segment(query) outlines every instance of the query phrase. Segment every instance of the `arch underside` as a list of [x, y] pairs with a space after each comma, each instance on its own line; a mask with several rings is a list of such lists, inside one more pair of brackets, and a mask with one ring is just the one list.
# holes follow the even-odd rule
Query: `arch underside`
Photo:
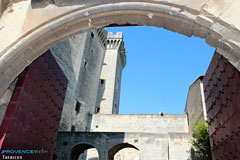
[[[206, 43], [213, 47], [217, 48], [218, 52], [228, 59], [231, 64], [240, 70], [240, 50], [238, 42], [240, 42], [240, 31], [229, 22], [225, 22], [218, 17], [204, 10], [204, 4], [200, 7], [191, 8], [187, 4], [183, 5], [179, 2], [174, 3], [174, 1], [170, 2], [146, 0], [147, 1], [133, 1], [129, 2], [125, 1], [121, 1], [103, 0], [103, 3], [93, 1], [80, 4], [73, 5], [75, 1], [63, 3], [49, 4], [47, 0], [40, 3], [34, 3], [30, 4], [30, 8], [27, 12], [26, 19], [22, 26], [23, 32], [13, 41], [0, 48], [0, 96], [2, 96], [5, 91], [14, 79], [30, 64], [41, 55], [53, 44], [66, 39], [78, 33], [81, 33], [93, 28], [108, 26], [112, 24], [116, 24], [120, 25], [129, 24], [151, 26], [159, 27], [185, 35], [189, 37], [194, 36], [206, 39]], [[4, 33], [8, 31], [7, 28], [0, 30], [0, 32]], [[39, 18], [39, 23], [33, 20]], [[55, 15], [50, 14], [46, 14], [54, 12]], [[187, 1], [181, 0], [185, 3]]]
[[125, 148], [132, 148], [138, 150], [139, 150], [139, 149], [132, 145], [128, 143], [122, 143], [117, 145], [116, 145], [109, 150], [108, 155], [108, 160], [114, 160], [114, 155], [119, 151]]
[[86, 150], [94, 148], [94, 146], [87, 144], [79, 144], [75, 146], [74, 146], [71, 151], [70, 156], [70, 160], [78, 160], [80, 155], [86, 151]]

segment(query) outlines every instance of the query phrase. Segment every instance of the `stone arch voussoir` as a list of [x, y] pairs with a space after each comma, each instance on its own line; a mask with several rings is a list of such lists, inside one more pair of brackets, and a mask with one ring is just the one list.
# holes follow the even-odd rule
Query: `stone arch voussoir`
[[85, 5], [85, 7], [74, 8], [74, 9], [59, 15], [51, 19], [47, 19], [41, 23], [31, 28], [31, 27], [15, 41], [11, 43], [8, 47], [2, 49], [0, 55], [0, 97], [4, 93], [7, 88], [22, 71], [53, 44], [66, 39], [73, 35], [86, 31], [95, 27], [102, 27], [114, 24], [133, 24], [159, 27], [185, 35], [189, 37], [194, 36], [206, 39], [206, 43], [213, 47], [217, 48], [218, 52], [228, 59], [231, 64], [240, 70], [240, 49], [239, 45], [240, 39], [240, 31], [227, 22], [223, 21], [216, 16], [203, 12], [194, 8], [188, 7], [179, 3], [156, 2], [151, 0], [140, 1], [109, 1], [105, 0], [103, 4], [93, 2]]

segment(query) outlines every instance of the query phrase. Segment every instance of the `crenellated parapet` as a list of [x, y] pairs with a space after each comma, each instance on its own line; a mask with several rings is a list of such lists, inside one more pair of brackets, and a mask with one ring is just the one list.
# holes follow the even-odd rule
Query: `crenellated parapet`
[[97, 28], [93, 29], [94, 32], [97, 37], [97, 38], [104, 49], [105, 47], [106, 49], [107, 44], [107, 40], [108, 32], [103, 28]]
[[108, 32], [107, 39], [107, 49], [115, 49], [113, 50], [119, 49], [120, 46], [123, 41], [123, 34], [122, 32], [118, 32], [115, 34], [111, 33], [113, 32]]
[[124, 68], [126, 64], [126, 52], [123, 39], [123, 34], [122, 32], [118, 32], [115, 34], [111, 33], [113, 32], [108, 32], [107, 39], [107, 44], [106, 48], [112, 50], [110, 49], [115, 50], [119, 50], [119, 52], [121, 59], [122, 68]]

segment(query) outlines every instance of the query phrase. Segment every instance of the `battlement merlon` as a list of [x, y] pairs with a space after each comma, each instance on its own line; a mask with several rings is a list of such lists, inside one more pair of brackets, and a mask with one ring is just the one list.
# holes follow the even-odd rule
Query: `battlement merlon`
[[118, 32], [115, 34], [112, 33], [114, 32], [108, 32], [107, 38], [110, 39], [123, 39], [123, 33], [122, 32]]
[[115, 34], [111, 33], [113, 32], [108, 32], [107, 39], [107, 47], [105, 48], [109, 49], [118, 50], [121, 58], [121, 60], [122, 70], [126, 65], [126, 52], [123, 39], [123, 34], [122, 32], [118, 32]]
[[107, 33], [106, 29], [102, 28], [94, 28], [93, 31], [95, 33], [98, 40], [102, 47], [106, 49], [107, 42], [107, 38], [108, 32]]

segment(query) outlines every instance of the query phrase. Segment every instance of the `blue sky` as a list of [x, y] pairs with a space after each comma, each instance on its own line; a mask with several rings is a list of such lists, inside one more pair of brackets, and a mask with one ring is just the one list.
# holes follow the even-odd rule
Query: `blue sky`
[[157, 114], [161, 112], [172, 114], [175, 113], [183, 113], [185, 107], [187, 96], [189, 86], [201, 75], [204, 75], [210, 62], [215, 49], [207, 45], [204, 39], [200, 39], [195, 37], [190, 38], [161, 28], [141, 26], [142, 27], [120, 27], [106, 28], [110, 32], [123, 32], [125, 47], [127, 51], [127, 64], [123, 71], [122, 78], [120, 105], [120, 114]]

